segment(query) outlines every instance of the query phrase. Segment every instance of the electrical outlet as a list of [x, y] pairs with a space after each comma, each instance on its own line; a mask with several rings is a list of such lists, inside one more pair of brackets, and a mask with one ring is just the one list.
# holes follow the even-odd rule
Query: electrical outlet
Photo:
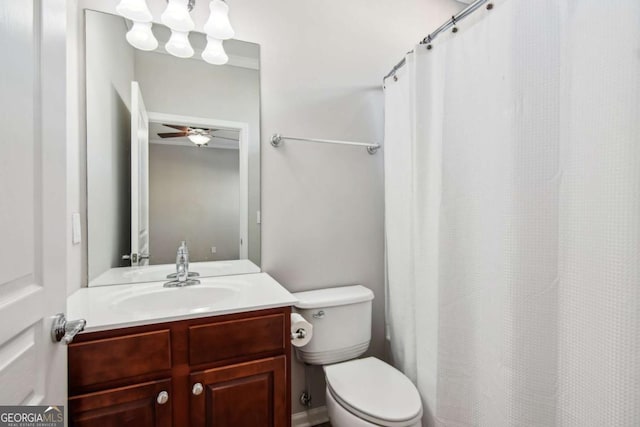
[[215, 253], [214, 254], [217, 252], [217, 248], [214, 246], [212, 246], [211, 249], [211, 253]]

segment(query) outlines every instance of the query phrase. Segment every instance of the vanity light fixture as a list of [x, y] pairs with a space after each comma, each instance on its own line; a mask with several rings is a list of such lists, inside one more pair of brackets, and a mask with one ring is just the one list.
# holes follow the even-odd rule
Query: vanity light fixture
[[186, 32], [171, 30], [171, 36], [167, 43], [166, 42], [165, 48], [169, 53], [177, 57], [182, 58], [188, 58], [194, 55], [194, 50], [191, 45], [189, 41], [188, 34], [190, 33]]
[[206, 134], [200, 133], [195, 133], [187, 136], [189, 140], [195, 144], [199, 147], [205, 145], [210, 141], [211, 137], [211, 136]]
[[152, 24], [149, 22], [143, 22], [133, 21], [133, 26], [126, 34], [126, 40], [133, 46], [138, 49], [145, 51], [153, 51], [158, 47], [158, 43], [151, 30]]
[[[195, 5], [195, 0], [167, 0], [167, 6], [161, 17], [162, 23], [171, 29], [171, 35], [165, 46], [167, 52], [179, 58], [189, 58], [193, 56], [194, 50], [189, 40], [189, 32], [195, 28], [195, 24], [189, 13]], [[207, 35], [207, 44], [202, 54], [202, 59], [213, 65], [222, 65], [227, 63], [229, 58], [224, 49], [222, 41], [232, 38], [235, 34], [228, 17], [229, 8], [225, 0], [212, 0], [209, 5], [210, 15], [204, 27], [204, 31]], [[117, 12], [124, 17], [133, 21], [133, 25], [126, 35], [127, 41], [136, 48], [146, 51], [151, 51], [157, 49], [158, 43], [152, 32], [152, 15], [145, 0], [121, 0], [116, 7]]]
[[224, 50], [223, 44], [222, 40], [221, 40], [207, 36], [207, 44], [205, 49], [202, 53], [202, 59], [208, 63], [215, 65], [223, 65], [228, 62], [229, 58]]
[[230, 22], [228, 14], [229, 12], [229, 8], [227, 4], [224, 0], [212, 0], [209, 5], [210, 11], [210, 15], [204, 27], [205, 33], [209, 36], [216, 39], [223, 40], [231, 39], [235, 34]]

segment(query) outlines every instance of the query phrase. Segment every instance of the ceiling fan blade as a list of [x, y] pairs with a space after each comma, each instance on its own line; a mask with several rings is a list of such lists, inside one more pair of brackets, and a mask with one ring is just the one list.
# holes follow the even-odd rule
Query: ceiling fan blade
[[175, 125], [167, 124], [163, 124], [163, 126], [169, 127], [175, 129], [180, 130], [184, 132], [187, 132], [189, 129], [189, 127], [185, 126]]
[[166, 138], [183, 137], [188, 135], [188, 133], [186, 132], [168, 132], [166, 133], [158, 133], [157, 135], [162, 138]]

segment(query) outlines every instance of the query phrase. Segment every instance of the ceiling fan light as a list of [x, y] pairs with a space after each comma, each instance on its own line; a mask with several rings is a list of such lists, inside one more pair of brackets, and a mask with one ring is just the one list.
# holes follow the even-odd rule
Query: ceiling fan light
[[133, 21], [142, 22], [150, 22], [152, 19], [152, 15], [147, 5], [145, 0], [121, 0], [116, 7], [116, 11], [121, 15]]
[[135, 48], [145, 51], [154, 51], [158, 46], [158, 42], [151, 31], [152, 25], [150, 22], [140, 22], [134, 21], [131, 29], [126, 34], [126, 40]]
[[205, 49], [202, 53], [202, 59], [208, 63], [215, 65], [223, 65], [227, 63], [229, 59], [224, 49], [222, 40], [220, 40], [207, 36], [207, 44]]
[[229, 8], [225, 1], [221, 0], [212, 0], [209, 5], [210, 9], [210, 15], [204, 26], [204, 31], [209, 36], [221, 40], [225, 40], [233, 38], [235, 34], [230, 22], [228, 14], [229, 12]]
[[174, 31], [172, 30], [171, 36], [168, 42], [166, 43], [165, 48], [169, 53], [177, 57], [182, 58], [188, 58], [194, 55], [194, 50], [190, 44], [188, 36], [188, 32]]
[[194, 22], [190, 15], [188, 7], [188, 0], [169, 0], [167, 7], [161, 16], [161, 22], [174, 31], [186, 32], [193, 30], [195, 26]]
[[196, 133], [197, 134], [191, 134], [187, 136], [189, 140], [198, 146], [201, 146], [206, 144], [210, 141], [211, 137], [208, 135]]

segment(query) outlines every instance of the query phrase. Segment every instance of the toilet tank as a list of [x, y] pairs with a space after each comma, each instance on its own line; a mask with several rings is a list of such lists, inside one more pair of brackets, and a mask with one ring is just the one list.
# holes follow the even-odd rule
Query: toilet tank
[[317, 365], [324, 365], [344, 361], [358, 357], [368, 349], [371, 338], [371, 324], [373, 292], [364, 286], [355, 285], [302, 292], [292, 294], [299, 300], [295, 307], [297, 312], [313, 325], [313, 334], [309, 343], [302, 347], [296, 348], [298, 358], [304, 362]]

